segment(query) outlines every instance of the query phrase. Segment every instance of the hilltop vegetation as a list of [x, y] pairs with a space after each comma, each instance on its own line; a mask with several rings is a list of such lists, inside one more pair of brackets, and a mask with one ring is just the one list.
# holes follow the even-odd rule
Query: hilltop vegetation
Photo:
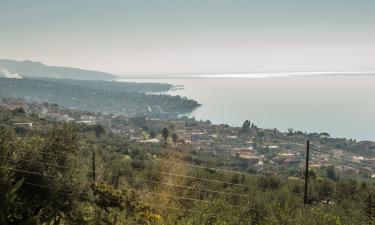
[[190, 112], [200, 105], [196, 101], [178, 96], [147, 94], [144, 92], [157, 92], [169, 90], [172, 86], [167, 84], [143, 84], [99, 81], [81, 81], [53, 79], [16, 79], [0, 78], [0, 96], [7, 98], [20, 98], [25, 99], [30, 102], [40, 102], [57, 103], [62, 106], [86, 111], [127, 115], [150, 115], [164, 117], [173, 117], [180, 113]]
[[[0, 170], [0, 224], [323, 224], [357, 224], [372, 223], [374, 208], [369, 202], [369, 195], [375, 193], [374, 184], [368, 181], [362, 182], [350, 179], [334, 180], [324, 175], [310, 176], [309, 194], [312, 203], [303, 207], [303, 174], [290, 180], [287, 176], [267, 175], [254, 175], [244, 172], [233, 172], [237, 163], [234, 157], [229, 157], [225, 167], [221, 167], [222, 159], [214, 155], [208, 155], [195, 151], [181, 151], [170, 142], [155, 144], [141, 144], [130, 140], [127, 134], [114, 134], [105, 129], [76, 123], [68, 124], [44, 120], [33, 114], [27, 114], [23, 111], [0, 109], [0, 149], [1, 153]], [[32, 122], [38, 125], [29, 130], [20, 130], [12, 124], [16, 122]], [[192, 160], [198, 156], [200, 162], [199, 166]], [[93, 152], [94, 154], [95, 173], [93, 168]]]
[[91, 88], [115, 92], [126, 92], [145, 93], [166, 92], [173, 88], [173, 85], [169, 84], [161, 83], [143, 83], [127, 82], [105, 81], [101, 81], [79, 80], [65, 79], [43, 78], [38, 78], [33, 80], [38, 80], [69, 85], [78, 86], [84, 88]]

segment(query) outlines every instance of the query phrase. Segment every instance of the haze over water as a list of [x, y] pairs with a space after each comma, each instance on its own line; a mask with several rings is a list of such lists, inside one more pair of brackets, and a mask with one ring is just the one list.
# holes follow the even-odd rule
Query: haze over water
[[375, 92], [374, 86], [375, 82], [375, 73], [369, 74], [336, 74], [316, 76], [288, 76], [254, 77], [234, 76], [206, 75], [193, 78], [129, 79], [123, 79], [122, 81], [167, 83], [175, 85], [183, 85], [185, 88], [167, 92], [167, 94], [184, 96], [197, 101], [203, 105], [188, 115], [193, 116], [197, 119], [209, 120], [216, 124], [224, 123], [236, 126], [241, 126], [244, 120], [248, 119], [259, 127], [266, 128], [275, 128], [285, 131], [289, 128], [309, 132], [328, 132], [334, 137], [345, 137], [360, 140], [375, 140], [375, 106], [374, 102]]

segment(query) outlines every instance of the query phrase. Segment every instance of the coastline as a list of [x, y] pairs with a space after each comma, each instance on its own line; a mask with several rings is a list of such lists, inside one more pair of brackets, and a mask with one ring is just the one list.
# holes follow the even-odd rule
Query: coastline
[[370, 73], [364, 74], [334, 74], [326, 75], [290, 76], [258, 78], [202, 78], [192, 79], [172, 78], [160, 79], [156, 78], [126, 79], [119, 80], [127, 82], [168, 83], [175, 85], [183, 85], [185, 89], [172, 90], [161, 94], [177, 95], [196, 100], [202, 105], [195, 109], [191, 113], [183, 114], [201, 120], [209, 120], [215, 124], [226, 124], [239, 127], [243, 121], [250, 119], [263, 128], [276, 128], [286, 131], [289, 127], [311, 133], [316, 132], [327, 132], [336, 137], [343, 137], [354, 138], [358, 140], [374, 140], [374, 136], [370, 135], [374, 133], [375, 122], [371, 115], [374, 110], [371, 96], [375, 96], [371, 83], [375, 82], [375, 77]]

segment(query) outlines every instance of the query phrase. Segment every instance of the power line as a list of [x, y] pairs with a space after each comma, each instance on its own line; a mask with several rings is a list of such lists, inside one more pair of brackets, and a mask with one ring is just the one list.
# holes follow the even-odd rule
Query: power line
[[[72, 190], [65, 189], [53, 187], [53, 186], [37, 184], [36, 183], [26, 182], [23, 181], [22, 184], [24, 184], [34, 186], [62, 191], [69, 195], [78, 195], [82, 197], [82, 193], [70, 193], [68, 192], [72, 192]], [[155, 195], [171, 197], [172, 198], [188, 200], [193, 201], [197, 201], [206, 203], [211, 204], [215, 204], [215, 202], [214, 202], [203, 200], [192, 198], [178, 196], [168, 195], [158, 193], [150, 192], [146, 192]], [[162, 205], [158, 205], [151, 203], [146, 203], [149, 205], [159, 208], [165, 208], [180, 211], [184, 211], [198, 213], [203, 213], [200, 211], [173, 207]], [[258, 208], [254, 208], [244, 207], [244, 209], [252, 209], [262, 211], [266, 211]], [[226, 206], [234, 207], [238, 208], [242, 208], [243, 207], [227, 204], [223, 204]], [[10, 181], [10, 179], [2, 178], [0, 178], [2, 180]], [[213, 215], [215, 214], [209, 213], [206, 215]], [[86, 198], [86, 200], [90, 200], [92, 199]]]
[[[348, 150], [341, 149], [337, 148], [329, 147], [322, 144], [317, 144], [313, 142], [311, 142], [310, 145], [312, 147], [317, 149], [315, 150], [318, 150], [322, 151], [324, 150], [320, 148], [324, 148], [330, 150], [341, 150], [349, 153], [356, 156], [361, 156], [365, 158], [368, 158], [372, 156], [365, 155], [358, 153], [349, 152]], [[290, 144], [297, 145], [302, 147], [303, 146], [305, 145], [298, 143], [287, 143]], [[372, 157], [374, 157], [373, 155]]]
[[166, 172], [158, 171], [156, 171], [157, 173], [164, 174], [172, 176], [187, 178], [192, 179], [200, 180], [204, 181], [213, 182], [219, 183], [232, 185], [237, 186], [245, 187], [249, 188], [253, 188], [252, 186], [240, 184], [218, 180], [209, 179], [196, 177], [192, 176], [178, 174]]
[[[355, 166], [363, 168], [367, 168], [366, 166], [361, 164], [357, 162], [353, 162], [349, 160], [345, 160], [341, 159], [341, 161], [338, 159], [330, 158], [329, 160], [334, 162], [342, 164], [346, 164]], [[311, 148], [318, 151], [320, 151], [322, 153], [328, 154], [330, 153], [323, 150], [319, 149], [318, 149], [314, 147]]]
[[[157, 173], [173, 176], [186, 178], [199, 180], [211, 182], [226, 184], [236, 186], [251, 188], [253, 188], [253, 186], [240, 184], [235, 183], [226, 181], [216, 180], [212, 179], [202, 178], [191, 176], [178, 174], [160, 171], [154, 171]], [[198, 166], [190, 164], [178, 163], [164, 160], [158, 159], [155, 160], [170, 162], [174, 164], [183, 164], [187, 166], [203, 168], [208, 168], [210, 167]], [[242, 172], [233, 171], [232, 172], [240, 173]], [[243, 173], [241, 174], [248, 175], [250, 174]], [[228, 172], [231, 170], [224, 170]], [[132, 160], [130, 159], [125, 159], [128, 160]], [[223, 170], [221, 169], [216, 169], [219, 170]], [[216, 168], [212, 168], [210, 169], [214, 169]]]
[[[163, 196], [167, 197], [171, 197], [171, 198], [187, 200], [192, 201], [196, 201], [205, 203], [210, 204], [216, 204], [219, 202], [216, 202], [205, 200], [193, 198], [181, 196], [170, 195], [168, 194], [164, 194], [152, 192], [146, 192], [155, 195]], [[254, 210], [266, 212], [266, 210], [264, 209], [253, 207], [241, 206], [229, 204], [222, 204], [222, 205], [236, 208], [245, 209], [252, 209]]]
[[[254, 188], [252, 186], [246, 185], [238, 184], [231, 182], [202, 178], [192, 176], [188, 176], [177, 174], [170, 173], [159, 171], [157, 171], [157, 173], [166, 174], [168, 175], [182, 177], [187, 178], [200, 180], [204, 181], [220, 183], [232, 185], [237, 186]], [[18, 159], [21, 161], [23, 161], [35, 163], [51, 166], [64, 168], [71, 169], [78, 171], [80, 171], [79, 170], [72, 167], [63, 166], [54, 164], [46, 163], [38, 161], [30, 160]], [[55, 177], [57, 176], [53, 176], [34, 172], [19, 170], [19, 169], [16, 171], [22, 172], [39, 175], [51, 177]], [[221, 194], [235, 195], [237, 194], [227, 193], [229, 192], [224, 192]], [[188, 165], [194, 167], [204, 168], [206, 167], [200, 166]], [[212, 190], [206, 189], [204, 190], [208, 191], [215, 192], [219, 193], [220, 192]], [[3, 168], [6, 169], [15, 170], [17, 169], [7, 168]], [[246, 195], [238, 195], [242, 197], [246, 197]], [[179, 164], [181, 163], [177, 163], [171, 162], [174, 164]], [[165, 161], [163, 160], [158, 160], [161, 161]], [[187, 165], [189, 164], [185, 164], [183, 165]], [[210, 169], [214, 169], [216, 168], [212, 168]], [[131, 159], [126, 159], [129, 160]], [[217, 169], [220, 170], [222, 169]], [[193, 187], [188, 187], [191, 188]]]
[[250, 174], [243, 172], [231, 170], [222, 169], [213, 167], [210, 167], [197, 165], [185, 163], [181, 163], [167, 160], [161, 159], [157, 159], [157, 158], [154, 160], [162, 161], [171, 164], [180, 165], [185, 166], [198, 168], [205, 169], [215, 170], [224, 172], [233, 173], [244, 175], [248, 175], [249, 176]]
[[60, 178], [58, 179], [62, 178], [66, 180], [76, 181], [78, 180], [73, 178], [73, 179], [61, 177], [54, 176], [46, 174], [44, 174], [36, 172], [24, 170], [17, 169], [5, 167], [0, 167], [0, 168], [8, 170], [16, 171], [29, 174], [37, 175], [47, 177], [56, 178]]
[[[317, 147], [314, 147], [319, 149], [323, 148], [331, 150], [339, 150], [347, 152], [349, 151], [337, 148], [334, 148], [322, 145], [318, 144], [320, 145], [313, 144]], [[368, 156], [357, 153], [349, 152], [349, 153], [354, 155], [355, 156], [360, 156], [366, 158], [368, 158], [372, 156]], [[373, 155], [372, 157], [374, 157]]]
[[[248, 198], [251, 196], [246, 195], [236, 194], [227, 192], [217, 191], [216, 190], [200, 188], [183, 185], [171, 184], [157, 181], [141, 178], [143, 180], [147, 182], [158, 184], [160, 184], [168, 186], [176, 187], [188, 189], [192, 189], [201, 191], [205, 191], [215, 193], [228, 195], [240, 197], [244, 197]], [[133, 177], [123, 176], [130, 179], [138, 179]]]
[[[212, 167], [203, 166], [185, 163], [181, 163], [167, 160], [161, 159], [157, 159], [157, 158], [153, 160], [156, 160], [164, 162], [171, 164], [192, 167], [203, 169], [207, 169], [225, 172], [238, 174], [250, 176], [250, 174], [244, 172], [229, 170]], [[189, 176], [185, 176], [188, 178], [204, 180], [215, 182], [225, 183], [228, 184], [240, 186], [245, 186], [250, 187], [246, 185], [242, 185], [229, 182], [221, 182], [217, 180], [211, 180], [202, 178], [198, 178]], [[290, 143], [288, 144], [292, 144], [305, 147], [305, 144], [294, 143]], [[176, 176], [183, 176], [181, 175], [171, 174], [169, 175]], [[162, 171], [161, 173], [163, 173]]]
[[[48, 156], [55, 157], [61, 159], [67, 158], [72, 155], [74, 155], [74, 153], [70, 153], [64, 154], [54, 153], [42, 150], [38, 150], [37, 152], [48, 155]], [[30, 153], [32, 153], [31, 151]]]
[[[54, 164], [46, 163], [38, 161], [21, 159], [17, 159], [20, 161], [30, 162], [45, 165], [64, 168], [71, 169], [73, 169], [77, 171], [80, 171], [77, 169], [75, 169], [72, 167], [63, 166]], [[208, 181], [221, 183], [239, 186], [251, 187], [247, 185], [236, 184], [231, 182], [226, 182], [218, 180], [214, 180], [202, 178], [195, 177], [189, 176], [185, 176], [187, 178], [191, 178]], [[13, 170], [26, 173], [38, 175], [51, 177], [55, 177], [56, 179], [56, 176], [53, 176], [36, 172], [27, 171], [18, 169], [1, 167], [5, 169]], [[184, 176], [184, 175], [173, 174], [171, 173], [166, 173], [161, 171], [157, 173], [159, 173], [177, 176]], [[215, 192], [219, 193], [220, 192], [212, 190], [206, 189], [204, 190], [208, 191]], [[230, 195], [237, 195], [231, 193], [223, 192], [224, 195], [224, 193]], [[238, 196], [246, 197], [246, 195], [240, 195]], [[150, 182], [154, 182], [156, 181], [147, 180]], [[132, 177], [128, 177], [126, 178], [130, 178]], [[163, 182], [158, 182], [161, 183]], [[191, 188], [193, 187], [188, 187]]]
[[[205, 200], [194, 198], [182, 196], [178, 196], [166, 194], [157, 193], [148, 191], [147, 193], [149, 193], [155, 195], [164, 196], [173, 198], [186, 200], [195, 201], [201, 202], [209, 204], [217, 204], [217, 202], [216, 202]], [[265, 211], [265, 209], [262, 209], [254, 207], [241, 206], [229, 204], [221, 204], [223, 205], [231, 207], [246, 209], [251, 209], [259, 211]]]
[[[152, 203], [147, 203], [147, 204], [156, 208], [163, 208], [170, 209], [178, 211], [185, 211], [189, 212], [203, 214], [201, 213], [205, 214], [206, 213], [204, 213], [200, 211], [188, 209], [179, 208], [175, 207], [172, 207], [164, 205], [159, 205]], [[207, 214], [208, 215], [214, 215], [212, 214]]]
[[66, 153], [68, 154], [55, 153], [42, 150], [38, 150], [38, 152], [43, 153], [49, 156], [52, 156], [58, 158], [66, 158], [70, 156], [74, 156], [76, 154], [74, 153]]
[[[335, 159], [331, 158], [328, 160], [341, 164], [347, 164], [352, 165], [366, 169], [366, 166], [359, 163], [353, 162], [348, 160], [342, 161], [338, 160], [340, 159]], [[314, 144], [316, 147], [313, 146], [311, 142], [310, 147], [310, 148], [318, 151], [321, 153], [329, 154], [331, 153], [326, 150], [321, 149], [321, 148], [325, 148], [331, 150], [342, 150], [342, 149], [327, 147], [322, 145], [316, 146], [316, 144]], [[305, 146], [304, 144], [296, 143], [289, 143], [287, 144], [291, 144], [299, 146]], [[354, 153], [350, 153], [357, 156], [361, 156], [365, 158], [367, 158], [370, 156], [366, 156]], [[312, 154], [316, 154], [316, 152], [311, 152]]]
[[[158, 173], [173, 176], [186, 178], [199, 180], [218, 183], [226, 184], [236, 186], [251, 188], [253, 188], [252, 186], [240, 184], [224, 181], [197, 177], [171, 173], [159, 171], [155, 171]], [[197, 188], [187, 186], [179, 185], [173, 185], [165, 183], [159, 182], [161, 184], [167, 185], [171, 186], [182, 187], [199, 190], [222, 194], [237, 196], [244, 197], [250, 197], [246, 195], [242, 195], [226, 192], [217, 191], [209, 189]], [[58, 177], [40, 173], [11, 168], [7, 168], [3, 167], [2, 168], [10, 170], [13, 170], [21, 172], [43, 176], [58, 178], [62, 177]], [[30, 160], [19, 160], [21, 161], [25, 161], [42, 164], [52, 166], [65, 168], [69, 168], [74, 169], [71, 167], [61, 166], [59, 165]], [[153, 182], [155, 183], [157, 181], [148, 180], [148, 182]], [[268, 190], [269, 189], [263, 188], [257, 188], [260, 189]], [[70, 179], [68, 178], [62, 178], [65, 179]], [[132, 177], [128, 177], [126, 178], [130, 178]], [[71, 180], [75, 180], [77, 179], [73, 179]]]
[[[244, 172], [229, 170], [219, 168], [203, 166], [191, 164], [185, 163], [181, 163], [167, 160], [163, 159], [156, 158], [152, 158], [149, 160], [154, 160], [163, 162], [176, 165], [180, 165], [185, 166], [198, 168], [203, 169], [207, 169], [219, 171], [231, 173], [234, 173], [244, 175], [250, 176], [250, 174]], [[132, 159], [126, 158], [124, 159], [126, 160], [130, 160]]]
[[[243, 175], [250, 176], [250, 174], [238, 171], [229, 170], [212, 167], [203, 166], [185, 163], [180, 163], [162, 159], [157, 159], [153, 158], [155, 159], [150, 159], [153, 160], [160, 161], [168, 163], [174, 165], [181, 165], [196, 168], [203, 169], [207, 169], [219, 171], [223, 172], [239, 174]], [[32, 160], [22, 160], [41, 164], [59, 167], [64, 168], [69, 168], [73, 169], [72, 167], [62, 166], [59, 165], [46, 163]], [[40, 152], [45, 153], [51, 156], [56, 156], [60, 157], [60, 155], [58, 154], [48, 153], [44, 151], [40, 151]], [[229, 182], [225, 182], [223, 183], [239, 186], [248, 186], [246, 185], [242, 185]], [[126, 160], [130, 160], [132, 159], [124, 158]], [[61, 154], [61, 158], [67, 156], [62, 156]]]
[[[213, 216], [217, 216], [213, 213], [208, 213], [196, 210], [186, 209], [181, 208], [173, 207], [162, 205], [158, 205], [151, 203], [146, 203], [149, 205], [156, 208], [164, 208], [173, 210], [178, 211], [185, 211], [193, 213], [208, 215]], [[258, 220], [253, 218], [249, 218], [248, 220], [255, 222], [259, 222], [259, 218]]]
[[50, 166], [63, 168], [68, 169], [73, 169], [77, 171], [79, 171], [78, 169], [71, 167], [64, 166], [55, 164], [40, 162], [40, 161], [29, 160], [23, 159], [16, 159], [8, 158], [10, 159], [6, 159], [6, 161], [10, 162], [14, 162], [11, 160], [21, 161], [35, 163], [43, 165], [47, 165]]
[[[65, 189], [61, 188], [57, 188], [52, 186], [39, 184], [28, 182], [22, 181], [22, 184], [30, 185], [35, 186], [42, 187], [46, 188], [53, 189], [66, 192], [72, 192], [72, 190]], [[10, 181], [10, 179], [2, 178], [0, 178], [2, 180]], [[21, 182], [19, 181], [14, 181], [17, 182]]]
[[[164, 194], [152, 192], [147, 192], [154, 195], [157, 195], [162, 196], [169, 197], [177, 199], [181, 199], [185, 200], [196, 201], [205, 203], [210, 204], [216, 204], [216, 203], [211, 201], [198, 199], [194, 198], [180, 196], [176, 196], [167, 194]], [[224, 204], [222, 205], [238, 208], [242, 208], [244, 207], [228, 204]]]

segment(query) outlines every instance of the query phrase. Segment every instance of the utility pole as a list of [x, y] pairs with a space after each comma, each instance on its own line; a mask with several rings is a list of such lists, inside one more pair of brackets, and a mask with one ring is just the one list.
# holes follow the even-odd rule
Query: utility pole
[[[95, 185], [96, 181], [95, 158], [95, 149], [93, 145], [92, 148], [93, 146], [92, 151], [92, 166], [93, 178], [92, 191], [95, 193], [96, 186]], [[94, 204], [94, 213], [95, 211], [94, 220], [97, 221], [98, 219], [98, 208], [96, 203], [95, 202], [95, 195], [94, 196], [93, 202]]]
[[369, 194], [368, 199], [368, 208], [367, 213], [369, 220], [369, 224], [374, 224], [372, 223], [373, 221], [373, 206], [372, 201], [371, 194]]
[[309, 152], [310, 144], [309, 140], [307, 140], [306, 147], [306, 162], [305, 166], [306, 164], [305, 173], [305, 178], [304, 195], [304, 207], [307, 203], [308, 194], [307, 196], [308, 183], [308, 179], [309, 169], [308, 171], [309, 165]]
[[92, 163], [93, 177], [93, 181], [95, 184], [96, 178], [95, 163], [95, 151], [93, 148], [92, 153]]

